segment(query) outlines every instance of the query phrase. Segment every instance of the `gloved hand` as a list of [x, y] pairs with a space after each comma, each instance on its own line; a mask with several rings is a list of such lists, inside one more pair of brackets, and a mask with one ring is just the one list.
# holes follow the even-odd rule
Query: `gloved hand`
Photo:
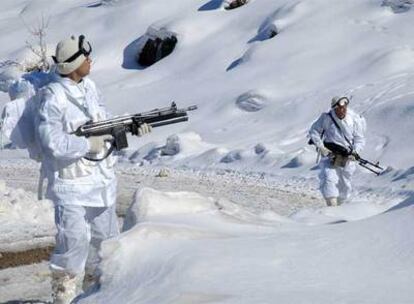
[[349, 154], [348, 158], [350, 161], [355, 161], [359, 160], [360, 157], [356, 151], [351, 151], [350, 156]]
[[112, 140], [112, 135], [104, 135], [100, 136], [94, 136], [88, 137], [89, 145], [89, 152], [93, 154], [98, 154], [104, 150], [106, 143], [107, 142]]
[[329, 149], [322, 145], [319, 149], [322, 156], [326, 157], [327, 156], [332, 152], [329, 150]]
[[146, 134], [151, 132], [152, 131], [152, 127], [148, 124], [145, 123], [141, 125], [140, 126], [138, 129], [137, 137], [138, 136], [140, 137]]

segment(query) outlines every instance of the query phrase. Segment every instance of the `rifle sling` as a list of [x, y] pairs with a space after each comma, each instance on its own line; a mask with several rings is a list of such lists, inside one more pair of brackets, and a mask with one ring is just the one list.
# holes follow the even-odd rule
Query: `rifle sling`
[[347, 138], [342, 129], [332, 115], [332, 112], [329, 112], [328, 114], [331, 119], [336, 127], [339, 131], [340, 133], [349, 145], [349, 147], [351, 150], [351, 151], [353, 150], [353, 146], [350, 140]]

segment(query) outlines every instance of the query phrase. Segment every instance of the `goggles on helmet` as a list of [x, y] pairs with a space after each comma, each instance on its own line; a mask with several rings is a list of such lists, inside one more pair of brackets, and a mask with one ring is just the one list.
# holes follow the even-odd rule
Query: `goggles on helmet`
[[[77, 59], [80, 55], [85, 55], [83, 56], [87, 57], [91, 54], [92, 50], [91, 44], [90, 44], [87, 40], [85, 44], [85, 37], [84, 35], [80, 35], [79, 38], [79, 44], [78, 46], [79, 50], [73, 55], [61, 63], [68, 63], [72, 62]], [[55, 63], [59, 63], [56, 57], [54, 56], [52, 56], [53, 59]]]
[[342, 97], [340, 98], [339, 98], [337, 102], [332, 106], [332, 108], [336, 108], [338, 106], [343, 106], [341, 107], [348, 105], [349, 103], [349, 99], [346, 97]]

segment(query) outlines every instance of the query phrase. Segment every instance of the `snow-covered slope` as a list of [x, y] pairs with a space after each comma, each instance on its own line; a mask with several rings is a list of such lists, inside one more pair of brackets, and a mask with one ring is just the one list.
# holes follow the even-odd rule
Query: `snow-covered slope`
[[[396, 210], [365, 220], [350, 223], [305, 227], [292, 220], [275, 216], [262, 217], [248, 213], [230, 202], [218, 201], [191, 193], [161, 193], [151, 189], [143, 189], [137, 195], [132, 211], [139, 222], [118, 239], [106, 242], [103, 249], [101, 291], [84, 299], [80, 303], [273, 303], [410, 303], [414, 295], [409, 283], [412, 279], [414, 258], [412, 254], [414, 247], [410, 234], [414, 226], [412, 219], [414, 210], [412, 206]], [[348, 209], [348, 214], [361, 215], [361, 211], [356, 204], [353, 209]]]
[[[269, 0], [251, 1], [246, 5], [234, 10], [224, 10], [218, 1], [182, 0], [167, 4], [165, 1], [121, 0], [102, 5], [88, 1], [32, 1], [5, 1], [1, 21], [2, 27], [0, 59], [21, 59], [28, 55], [23, 42], [28, 34], [21, 20], [33, 26], [42, 14], [50, 18], [48, 38], [51, 53], [56, 42], [72, 33], [83, 33], [93, 42], [93, 76], [105, 94], [110, 110], [115, 113], [137, 112], [167, 105], [174, 99], [181, 106], [197, 104], [200, 110], [190, 113], [190, 123], [157, 129], [150, 137], [135, 140], [133, 147], [140, 147], [144, 143], [155, 141], [158, 147], [164, 145], [168, 135], [185, 132], [196, 133], [203, 144], [202, 148], [180, 153], [179, 160], [197, 157], [209, 159], [211, 165], [252, 170], [257, 165], [272, 170], [282, 167], [300, 155], [294, 166], [310, 165], [314, 159], [305, 138], [308, 127], [321, 111], [327, 111], [331, 96], [344, 94], [352, 96], [352, 107], [366, 116], [368, 125], [368, 144], [364, 154], [395, 168], [403, 169], [413, 166], [411, 155], [412, 118], [414, 71], [414, 35], [411, 30], [414, 10], [410, 9], [396, 14], [389, 5], [382, 5], [382, 1], [331, 1], [323, 0], [301, 1]], [[177, 35], [178, 43], [172, 55], [145, 69], [135, 63], [134, 58], [149, 27], [154, 32], [169, 32]], [[235, 161], [225, 161], [228, 152], [240, 152]], [[266, 39], [268, 29], [277, 29], [279, 34], [271, 39]], [[254, 148], [258, 143], [265, 147], [265, 154], [255, 153]], [[193, 138], [183, 137], [183, 145]], [[149, 155], [147, 150], [140, 159]], [[164, 160], [171, 163], [171, 156]]]
[[1, 228], [0, 243], [0, 252], [22, 251], [45, 246], [49, 246], [54, 244], [54, 237], [55, 231], [53, 217], [53, 205], [51, 201], [45, 200], [38, 201], [35, 193], [29, 193], [21, 189], [14, 189], [6, 186], [4, 181], [0, 179], [0, 224]]
[[[258, 172], [276, 179], [280, 176], [314, 181], [317, 171], [312, 170], [316, 156], [306, 139], [307, 130], [320, 113], [328, 110], [332, 95], [352, 96], [351, 107], [365, 116], [367, 123], [367, 145], [362, 155], [371, 160], [379, 160], [388, 170], [379, 178], [360, 168], [355, 179], [355, 187], [360, 196], [351, 204], [339, 208], [305, 209], [285, 218], [276, 214], [256, 215], [230, 202], [186, 193], [160, 193], [148, 189], [138, 195], [127, 222], [129, 230], [120, 237], [105, 244], [101, 291], [85, 299], [83, 303], [331, 303], [410, 303], [414, 296], [410, 288], [413, 271], [413, 244], [408, 233], [413, 230], [414, 164], [412, 153], [414, 146], [414, 30], [414, 5], [412, 0], [250, 0], [248, 4], [233, 10], [225, 10], [223, 0], [120, 0], [116, 1], [60, 0], [3, 0], [0, 5], [0, 60], [30, 61], [33, 55], [25, 46], [25, 39], [32, 39], [23, 23], [34, 27], [43, 14], [49, 20], [47, 38], [50, 55], [58, 41], [72, 34], [84, 34], [93, 44], [93, 70], [91, 75], [105, 95], [108, 107], [115, 114], [139, 112], [169, 105], [174, 100], [179, 106], [198, 105], [199, 109], [190, 113], [190, 122], [154, 129], [149, 137], [130, 138], [130, 147], [120, 159], [133, 165], [168, 166], [194, 170]], [[175, 34], [179, 42], [172, 54], [146, 69], [138, 65], [134, 59], [148, 33], [161, 35]], [[11, 78], [19, 76], [17, 70], [1, 68], [0, 73], [0, 89], [5, 89]], [[0, 107], [9, 100], [7, 94], [0, 93]], [[353, 221], [336, 225], [320, 225], [344, 220]], [[0, 158], [11, 159], [9, 151], [0, 153]], [[401, 208], [379, 215], [398, 203]], [[277, 31], [277, 35], [269, 40], [270, 31]], [[368, 201], [360, 201], [362, 194]]]

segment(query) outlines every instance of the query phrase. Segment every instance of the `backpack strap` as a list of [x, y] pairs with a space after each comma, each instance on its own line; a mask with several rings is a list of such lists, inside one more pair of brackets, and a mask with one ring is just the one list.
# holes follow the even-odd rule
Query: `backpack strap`
[[329, 112], [328, 114], [331, 119], [336, 127], [339, 131], [340, 133], [349, 145], [349, 147], [352, 151], [353, 149], [353, 145], [349, 139], [347, 138], [342, 129], [335, 119], [334, 118], [332, 114], [332, 112]]
[[63, 110], [66, 110], [67, 106], [66, 102], [67, 100], [66, 94], [63, 87], [59, 83], [55, 82], [51, 82], [53, 83], [48, 84], [47, 88], [57, 97], [57, 99], [61, 104]]
[[[68, 94], [67, 95], [66, 90], [60, 83], [56, 82], [51, 84], [49, 87], [54, 94], [61, 100], [68, 101], [75, 106], [83, 113], [92, 120], [94, 118], [93, 117], [86, 107], [82, 105], [74, 98]], [[65, 103], [64, 108], [65, 109], [66, 108], [66, 104]]]

